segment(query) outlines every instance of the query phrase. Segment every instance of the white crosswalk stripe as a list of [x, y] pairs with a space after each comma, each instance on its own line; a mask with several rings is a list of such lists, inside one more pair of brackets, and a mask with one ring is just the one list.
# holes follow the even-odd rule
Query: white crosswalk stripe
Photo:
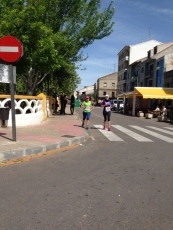
[[151, 126], [145, 126], [147, 127], [161, 132], [171, 135], [173, 135], [173, 132], [161, 129], [162, 128], [159, 128]]
[[113, 125], [111, 126], [126, 134], [130, 136], [130, 137], [135, 139], [140, 142], [153, 142], [153, 141], [145, 137], [130, 130], [119, 125]]
[[[123, 139], [118, 136], [116, 130], [117, 130], [127, 135], [139, 142], [154, 142], [154, 141], [143, 136], [142, 135], [135, 132], [133, 131], [135, 130], [131, 130], [120, 125], [112, 125], [110, 126], [116, 129], [115, 131], [116, 133], [115, 135], [114, 130], [110, 131], [106, 130], [103, 130], [103, 126], [101, 125], [94, 125], [108, 140], [116, 142], [114, 141], [124, 141]], [[160, 128], [152, 126], [146, 126], [146, 128], [141, 128], [143, 127], [132, 125], [127, 126], [130, 127], [139, 131], [147, 134], [156, 138], [164, 141], [169, 143], [173, 143], [173, 138], [160, 134], [158, 133], [161, 132], [173, 136], [173, 132], [172, 131], [168, 131], [171, 130], [173, 130], [173, 128], [169, 127]], [[151, 129], [155, 130], [153, 131], [149, 130]], [[166, 129], [170, 129], [169, 130], [164, 130]]]
[[173, 130], [173, 128], [169, 127], [163, 127], [170, 130]]
[[111, 131], [103, 130], [103, 126], [101, 125], [94, 125], [94, 127], [95, 127], [105, 136], [111, 141], [125, 141], [122, 139], [112, 132]]
[[156, 138], [163, 140], [169, 143], [173, 143], [173, 139], [162, 135], [160, 134], [149, 130], [138, 126], [131, 125], [129, 126], [140, 131], [148, 134], [155, 137]]

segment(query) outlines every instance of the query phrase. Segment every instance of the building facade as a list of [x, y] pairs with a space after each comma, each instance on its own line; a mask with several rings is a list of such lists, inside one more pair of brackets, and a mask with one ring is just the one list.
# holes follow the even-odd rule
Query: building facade
[[[151, 49], [146, 52], [146, 57], [135, 61], [128, 66], [126, 72], [127, 72], [126, 77], [126, 79], [124, 80], [126, 87], [124, 88], [124, 92], [119, 94], [118, 97], [122, 96], [123, 97], [133, 91], [135, 86], [142, 87], [148, 87], [169, 88], [173, 88], [173, 42], [163, 44], [159, 44], [155, 46]], [[152, 108], [153, 104], [157, 104], [161, 102], [160, 101], [156, 99], [153, 98], [147, 102], [149, 104], [145, 104], [145, 107]], [[172, 105], [172, 100], [162, 100], [162, 103], [168, 107]], [[139, 97], [136, 103], [136, 106], [141, 105], [146, 102], [142, 101], [141, 102]], [[131, 99], [126, 98], [128, 99], [125, 101], [129, 104], [131, 103]], [[158, 95], [156, 95], [156, 98], [158, 98]]]
[[169, 42], [171, 43], [167, 43], [160, 45], [155, 46], [155, 47], [147, 52], [147, 58], [141, 59], [135, 62], [130, 65], [127, 71], [128, 73], [126, 84], [127, 91], [132, 91], [134, 88], [134, 86], [147, 87], [173, 87], [173, 55], [173, 42]]
[[[118, 54], [118, 81], [117, 90], [118, 94], [125, 92], [131, 89], [131, 87], [127, 86], [126, 83], [126, 79], [129, 78], [128, 73], [129, 66], [139, 60], [147, 57], [147, 51], [160, 44], [162, 44], [163, 43], [153, 40], [148, 40], [150, 41], [143, 42], [135, 45], [131, 45], [125, 46], [124, 47]], [[132, 81], [133, 83], [134, 79], [134, 77]], [[134, 71], [133, 69], [130, 71]], [[132, 67], [131, 65], [130, 69]]]
[[75, 95], [75, 99], [76, 98], [79, 100], [83, 101], [84, 100], [86, 95], [91, 95], [89, 96], [94, 95], [94, 85], [90, 85], [92, 86], [85, 86], [85, 87], [81, 89], [76, 91]]
[[99, 103], [103, 100], [106, 94], [108, 94], [111, 100], [117, 97], [117, 72], [115, 72], [108, 75], [104, 76], [100, 78], [99, 77], [97, 81], [94, 85], [94, 94], [96, 102]]

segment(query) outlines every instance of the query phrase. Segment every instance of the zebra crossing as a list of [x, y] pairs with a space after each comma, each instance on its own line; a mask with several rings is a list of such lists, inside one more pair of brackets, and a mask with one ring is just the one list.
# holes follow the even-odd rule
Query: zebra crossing
[[[132, 139], [134, 139], [139, 142], [154, 142], [154, 140], [152, 140], [152, 137], [164, 141], [168, 143], [173, 143], [173, 137], [169, 137], [172, 136], [173, 136], [173, 128], [169, 127], [163, 127], [162, 129], [157, 127], [151, 126], [147, 126], [144, 128], [139, 126], [133, 125], [128, 125], [128, 127], [124, 127], [120, 125], [111, 125], [112, 128], [111, 131], [103, 130], [103, 126], [101, 125], [94, 125], [94, 127], [106, 137], [109, 141], [116, 142], [121, 142], [126, 141], [117, 135], [121, 133], [122, 133], [128, 136]], [[146, 137], [141, 134], [140, 134], [136, 132], [144, 133], [148, 135], [150, 137]], [[119, 132], [119, 133], [117, 132], [118, 130]]]

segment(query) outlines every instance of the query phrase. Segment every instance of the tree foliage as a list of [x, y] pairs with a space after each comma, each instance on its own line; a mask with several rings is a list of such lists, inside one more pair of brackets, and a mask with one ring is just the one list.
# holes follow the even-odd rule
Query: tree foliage
[[111, 1], [103, 11], [100, 10], [100, 0], [9, 0], [0, 0], [0, 13], [1, 17], [0, 24], [0, 37], [10, 35], [17, 37], [22, 42], [24, 49], [24, 56], [16, 63], [17, 67], [17, 72], [20, 76], [20, 81], [23, 80], [27, 93], [32, 94], [45, 81], [51, 76], [53, 80], [59, 84], [63, 88], [67, 88], [68, 83], [74, 87], [79, 80], [79, 78], [76, 73], [76, 63], [85, 60], [85, 57], [82, 52], [88, 45], [92, 44], [94, 40], [98, 40], [110, 35], [112, 31], [113, 24], [112, 19], [114, 12], [113, 2]]

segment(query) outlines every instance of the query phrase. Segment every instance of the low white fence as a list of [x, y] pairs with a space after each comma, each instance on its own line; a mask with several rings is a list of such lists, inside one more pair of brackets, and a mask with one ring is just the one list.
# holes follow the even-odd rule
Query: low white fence
[[[15, 99], [14, 101], [15, 105], [15, 109], [16, 115], [15, 114], [16, 122], [16, 126], [25, 126], [38, 124], [47, 119], [48, 116], [52, 115], [52, 108], [53, 98], [51, 97], [47, 97], [43, 94], [39, 94], [38, 96], [15, 95]], [[0, 108], [10, 107], [11, 101], [10, 95], [0, 95]], [[5, 125], [8, 126], [12, 126], [11, 109], [9, 111], [9, 119], [5, 121]]]

